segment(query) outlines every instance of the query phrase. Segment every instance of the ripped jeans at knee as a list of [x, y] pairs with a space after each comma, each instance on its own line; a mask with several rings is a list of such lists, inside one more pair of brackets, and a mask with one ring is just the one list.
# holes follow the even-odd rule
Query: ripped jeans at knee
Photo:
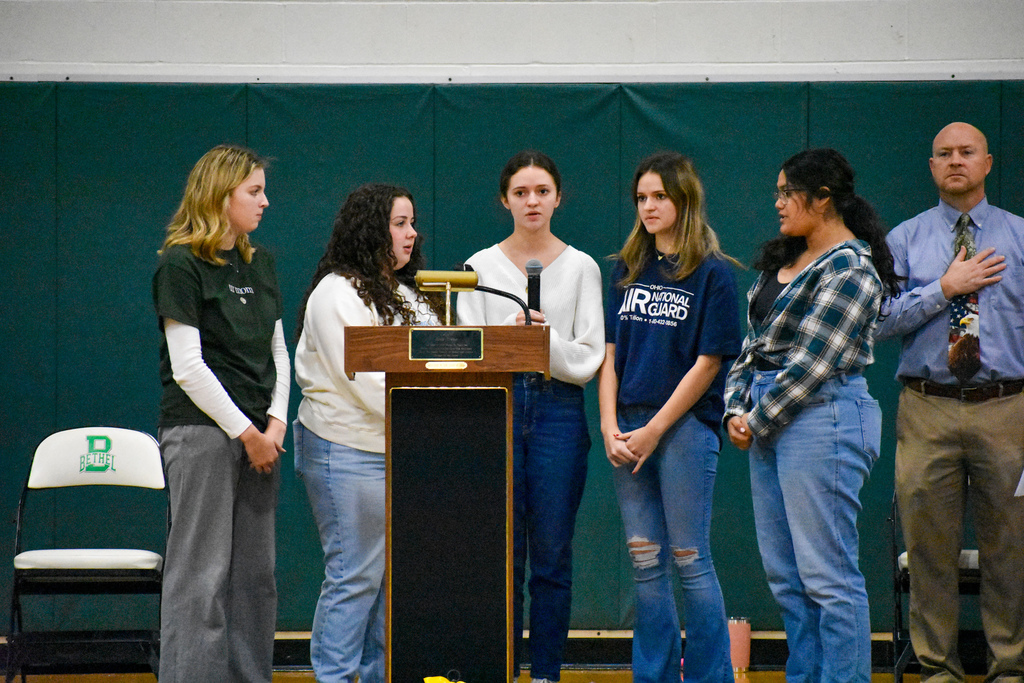
[[[625, 531], [627, 549], [633, 566], [637, 605], [633, 644], [633, 680], [637, 683], [659, 683], [678, 680], [678, 665], [681, 646], [679, 618], [670, 575], [676, 572], [680, 578], [687, 639], [686, 681], [732, 681], [732, 672], [724, 602], [710, 551], [711, 508], [720, 442], [714, 430], [687, 414], [664, 434], [657, 448], [635, 475], [632, 466], [615, 467], [613, 478]], [[619, 409], [619, 428], [625, 432], [644, 426], [653, 413], [648, 409]]]

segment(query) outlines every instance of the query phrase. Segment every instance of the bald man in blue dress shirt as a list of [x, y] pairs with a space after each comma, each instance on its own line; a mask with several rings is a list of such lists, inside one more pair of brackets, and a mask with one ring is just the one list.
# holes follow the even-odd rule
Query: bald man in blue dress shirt
[[[935, 138], [929, 165], [941, 199], [938, 205], [897, 226], [887, 237], [897, 274], [906, 277], [901, 296], [889, 303], [876, 338], [898, 337], [903, 343], [897, 375], [902, 384], [897, 421], [896, 489], [911, 571], [910, 635], [921, 669], [921, 679], [936, 683], [965, 680], [957, 649], [959, 622], [958, 566], [965, 510], [969, 504], [978, 542], [981, 574], [980, 608], [989, 654], [987, 681], [1021, 681], [1024, 674], [1024, 498], [1014, 496], [1024, 465], [1024, 219], [987, 204], [984, 182], [993, 165], [984, 134], [972, 125], [957, 122], [944, 127]], [[955, 374], [950, 368], [951, 307], [975, 292], [977, 315], [969, 321], [980, 342], [980, 361]], [[955, 242], [958, 222], [970, 232], [977, 253]]]

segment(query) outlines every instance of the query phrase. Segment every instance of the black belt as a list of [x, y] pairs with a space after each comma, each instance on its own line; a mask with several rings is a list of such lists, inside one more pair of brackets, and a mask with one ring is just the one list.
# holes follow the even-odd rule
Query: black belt
[[963, 402], [983, 402], [988, 400], [1022, 393], [1024, 389], [1024, 379], [1019, 379], [1002, 382], [996, 382], [979, 386], [967, 387], [935, 383], [919, 378], [908, 378], [900, 380], [907, 388], [927, 396], [935, 396], [956, 399]]

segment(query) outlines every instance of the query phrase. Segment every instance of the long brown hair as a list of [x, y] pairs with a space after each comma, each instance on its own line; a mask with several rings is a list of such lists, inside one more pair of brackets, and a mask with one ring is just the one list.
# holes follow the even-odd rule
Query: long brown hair
[[[704, 189], [691, 160], [676, 152], [662, 152], [647, 157], [638, 165], [633, 179], [631, 196], [635, 206], [639, 179], [647, 173], [655, 173], [661, 178], [664, 189], [677, 211], [677, 220], [672, 229], [672, 268], [669, 276], [675, 280], [683, 279], [695, 271], [707, 257], [718, 257], [739, 265], [737, 261], [723, 252], [716, 234], [709, 225], [706, 217]], [[624, 263], [626, 270], [618, 286], [625, 287], [635, 282], [646, 266], [656, 255], [655, 237], [646, 230], [638, 212], [634, 226], [623, 247], [617, 256]]]

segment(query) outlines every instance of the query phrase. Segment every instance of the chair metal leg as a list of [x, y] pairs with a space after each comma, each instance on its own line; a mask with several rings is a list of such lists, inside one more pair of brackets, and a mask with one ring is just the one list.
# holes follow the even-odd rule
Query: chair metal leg
[[[901, 651], [894, 651], [894, 683], [902, 683], [903, 675], [910, 660], [914, 655], [912, 644], [908, 641], [903, 644]], [[893, 647], [897, 647], [896, 642]]]
[[20, 671], [22, 683], [26, 683], [26, 676], [21, 665], [18, 649], [19, 645], [18, 636], [22, 628], [22, 617], [17, 582], [12, 587], [12, 597], [10, 619], [10, 627], [7, 641], [5, 669], [5, 683], [12, 683], [15, 677], [15, 672]]
[[27, 678], [23, 668], [19, 650], [19, 644], [16, 637], [13, 633], [8, 636], [7, 645], [7, 651], [5, 671], [5, 683], [12, 683], [19, 672], [22, 683], [27, 683]]
[[891, 556], [894, 606], [892, 639], [893, 657], [893, 669], [894, 683], [902, 683], [903, 675], [914, 653], [909, 637], [904, 628], [903, 609], [905, 590], [909, 588], [899, 564], [899, 547], [897, 539], [899, 521], [897, 498], [894, 492], [891, 507], [891, 511], [888, 521], [890, 525]]
[[150, 642], [147, 646], [147, 659], [154, 677], [158, 680], [159, 678], [159, 641], [155, 642]]

